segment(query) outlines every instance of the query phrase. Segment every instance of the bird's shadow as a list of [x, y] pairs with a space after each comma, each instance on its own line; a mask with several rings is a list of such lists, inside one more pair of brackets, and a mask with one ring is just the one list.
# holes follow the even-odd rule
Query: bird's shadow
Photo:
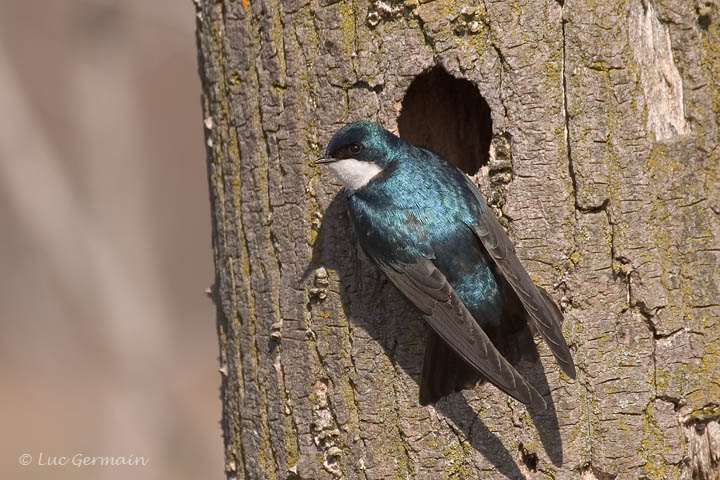
[[[312, 258], [302, 278], [307, 278], [309, 272], [320, 266], [336, 271], [340, 281], [340, 294], [345, 314], [355, 326], [363, 329], [380, 344], [393, 363], [401, 367], [416, 383], [420, 382], [424, 349], [424, 330], [421, 326], [423, 320], [415, 310], [385, 278], [360, 249], [347, 213], [347, 198], [341, 190], [326, 209], [313, 247]], [[433, 406], [455, 425], [469, 443], [489, 461], [501, 474], [510, 479], [525, 478], [514, 458], [498, 437], [490, 431], [462, 394], [451, 394], [438, 402]], [[515, 366], [533, 385], [547, 402], [547, 409], [541, 411], [528, 407], [528, 413], [537, 430], [548, 457], [556, 467], [563, 464], [563, 452], [556, 410], [550, 394], [550, 388], [535, 345], [530, 338], [525, 357]], [[532, 452], [526, 452], [521, 444], [520, 456], [530, 472], [536, 468], [537, 458]]]

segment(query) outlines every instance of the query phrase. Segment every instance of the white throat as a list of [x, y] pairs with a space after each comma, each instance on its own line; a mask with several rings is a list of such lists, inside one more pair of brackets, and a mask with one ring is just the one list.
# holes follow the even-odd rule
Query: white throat
[[382, 168], [374, 162], [361, 161], [353, 158], [348, 158], [335, 161], [328, 164], [335, 174], [345, 187], [352, 190], [356, 190], [364, 186], [374, 177], [383, 170]]

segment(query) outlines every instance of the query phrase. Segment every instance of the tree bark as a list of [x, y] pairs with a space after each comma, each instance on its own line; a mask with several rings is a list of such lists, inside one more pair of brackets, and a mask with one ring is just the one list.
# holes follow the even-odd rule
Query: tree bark
[[[486, 0], [470, 7], [456, 1], [196, 0], [200, 73], [202, 78], [216, 273], [213, 293], [217, 306], [227, 478], [269, 479], [612, 478], [720, 478], [720, 72], [720, 9], [717, 1], [656, 0], [533, 2]], [[438, 150], [475, 177], [506, 226], [521, 259], [535, 281], [549, 291], [565, 312], [564, 330], [579, 369], [576, 382], [562, 375], [545, 345], [538, 342], [541, 363], [518, 366], [551, 404], [546, 411], [532, 411], [487, 384], [445, 398], [433, 406], [418, 406], [418, 385], [423, 355], [424, 327], [419, 316], [358, 249], [338, 182], [312, 163], [341, 124], [360, 119], [375, 120], [409, 140]]]

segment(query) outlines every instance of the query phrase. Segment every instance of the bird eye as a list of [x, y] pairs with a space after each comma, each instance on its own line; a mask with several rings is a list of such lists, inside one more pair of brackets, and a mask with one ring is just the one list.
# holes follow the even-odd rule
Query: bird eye
[[349, 145], [348, 149], [351, 154], [355, 155], [361, 152], [363, 148], [363, 146], [359, 143], [353, 143]]

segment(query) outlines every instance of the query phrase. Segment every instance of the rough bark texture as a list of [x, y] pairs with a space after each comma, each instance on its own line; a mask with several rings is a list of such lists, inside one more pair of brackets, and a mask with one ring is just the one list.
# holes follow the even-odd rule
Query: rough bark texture
[[[716, 0], [535, 1], [486, 0], [470, 7], [459, 1], [361, 1], [197, 0], [197, 20], [212, 208], [225, 439], [227, 477], [256, 479], [627, 478], [720, 478], [720, 150], [720, 9]], [[567, 318], [563, 329], [580, 368], [575, 383], [560, 374], [545, 345], [538, 345], [543, 366], [526, 364], [523, 371], [552, 402], [547, 412], [531, 411], [487, 384], [446, 398], [434, 406], [418, 407], [418, 385], [425, 331], [419, 317], [358, 250], [336, 180], [313, 164], [336, 128], [358, 118], [374, 120], [412, 140], [440, 150], [476, 177], [504, 221], [531, 276], [560, 302]], [[472, 103], [453, 93], [468, 87], [449, 77], [470, 80], [487, 104]]]

